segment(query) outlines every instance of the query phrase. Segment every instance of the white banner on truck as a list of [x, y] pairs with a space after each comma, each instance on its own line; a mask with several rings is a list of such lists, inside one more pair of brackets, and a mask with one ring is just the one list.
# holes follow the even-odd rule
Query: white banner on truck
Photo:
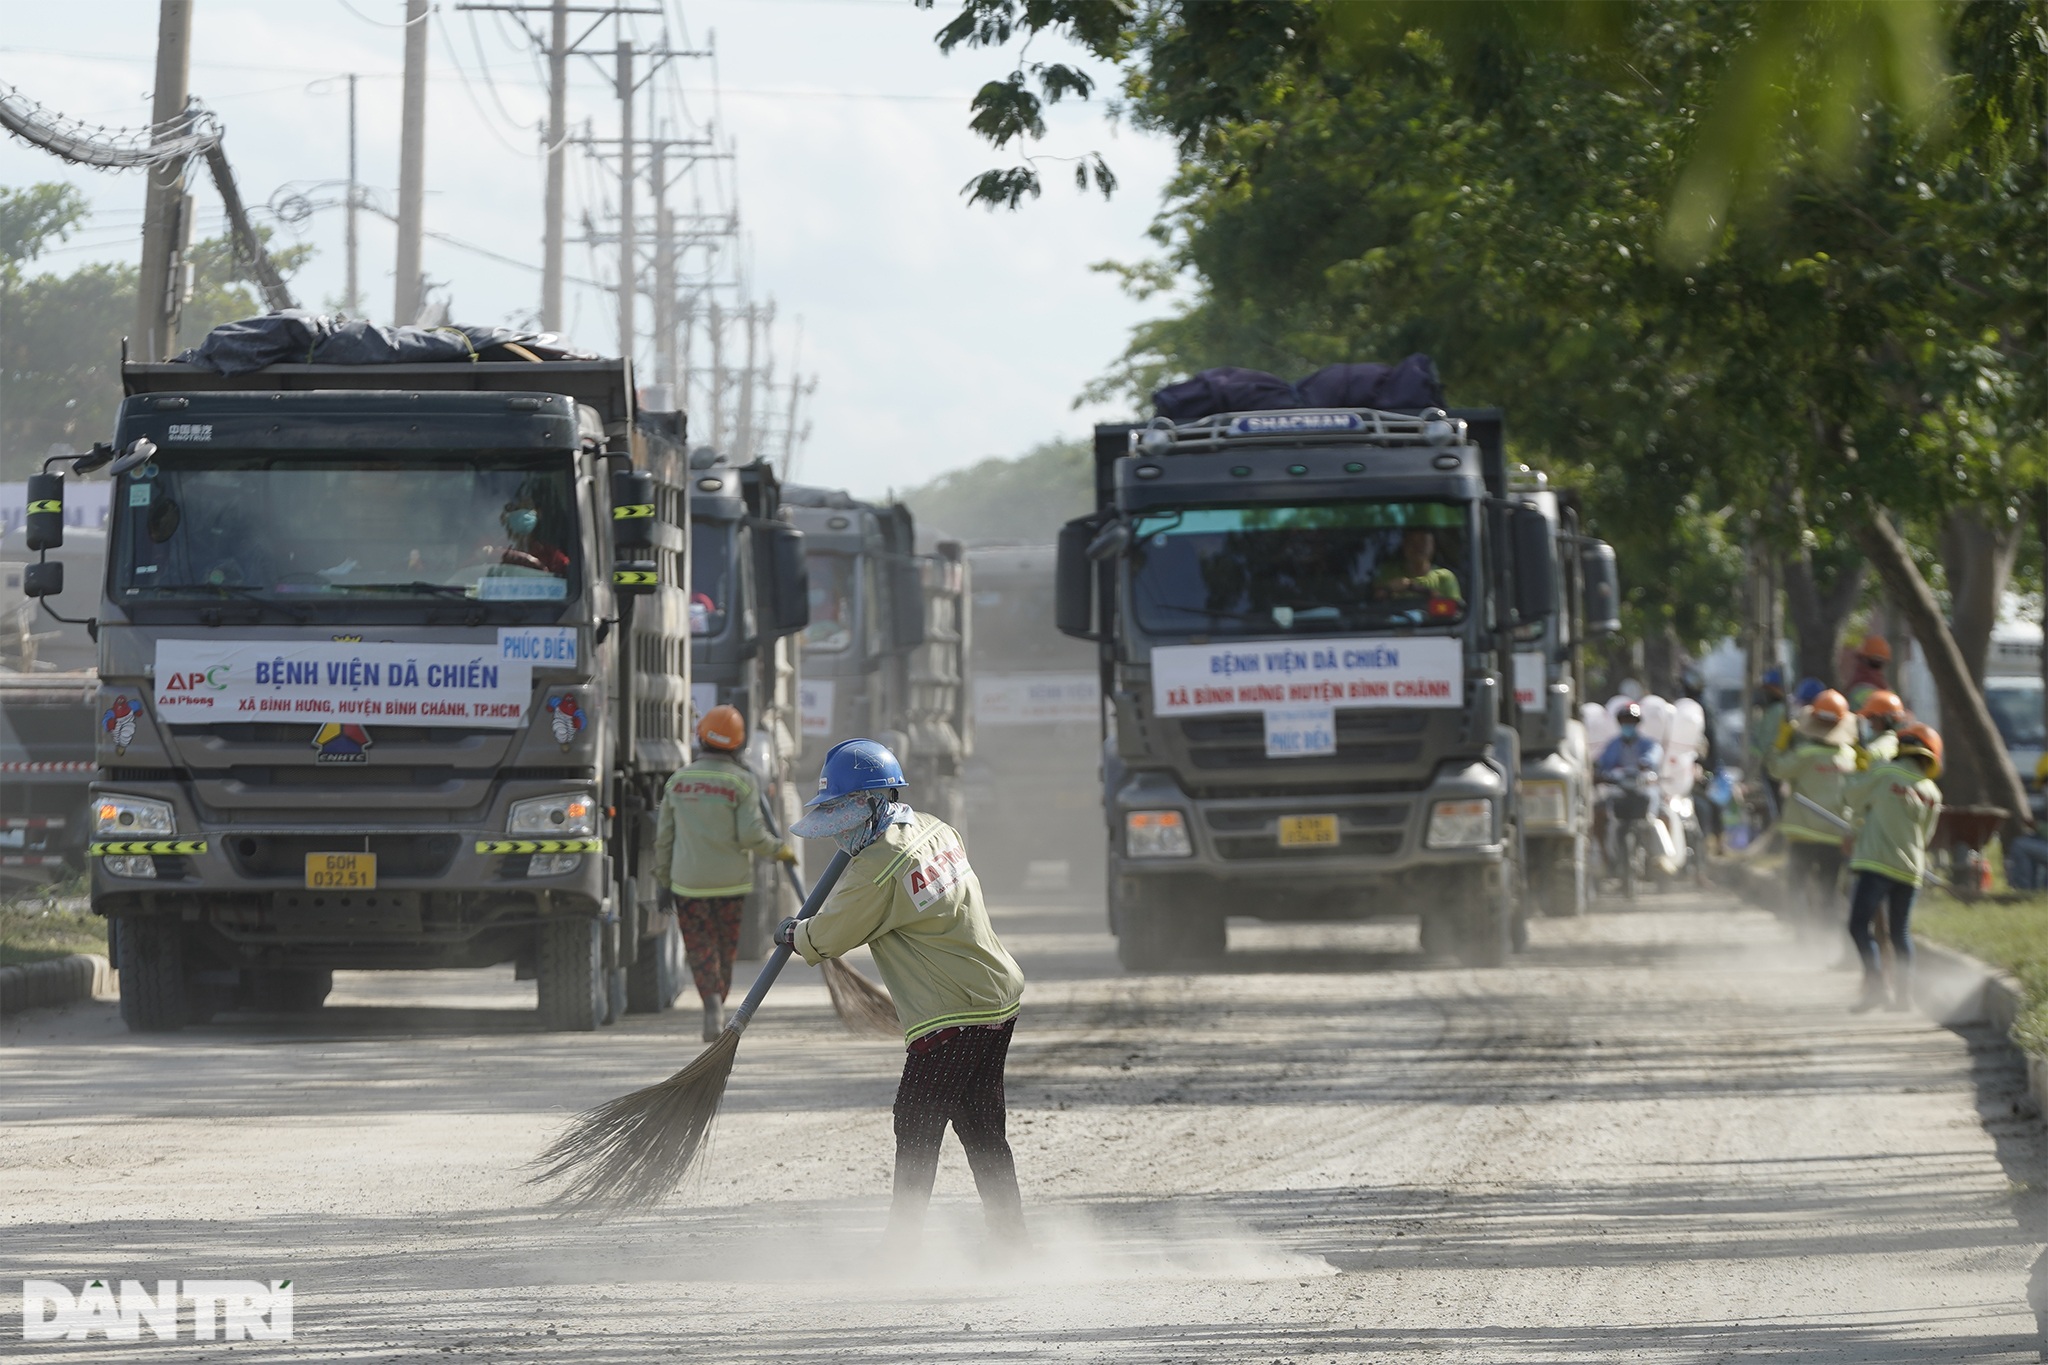
[[1100, 712], [1099, 681], [1094, 673], [1039, 673], [1035, 674], [977, 675], [974, 680], [974, 707], [977, 727], [999, 727], [1065, 723], [1096, 723]]
[[532, 689], [531, 665], [502, 660], [497, 642], [476, 645], [162, 639], [156, 644], [154, 684], [158, 717], [173, 724], [296, 719], [389, 725], [515, 728], [523, 724]]
[[1547, 677], [1544, 657], [1541, 652], [1518, 652], [1513, 657], [1515, 698], [1518, 709], [1523, 712], [1542, 712], [1546, 707]]
[[835, 681], [828, 679], [802, 679], [799, 685], [799, 710], [802, 735], [807, 738], [822, 738], [832, 734], [833, 728], [835, 693]]
[[1463, 702], [1461, 641], [1447, 637], [1410, 637], [1385, 639], [1363, 638], [1156, 647], [1151, 653], [1155, 714], [1179, 716], [1267, 710], [1273, 707], [1318, 703], [1351, 707], [1456, 707]]

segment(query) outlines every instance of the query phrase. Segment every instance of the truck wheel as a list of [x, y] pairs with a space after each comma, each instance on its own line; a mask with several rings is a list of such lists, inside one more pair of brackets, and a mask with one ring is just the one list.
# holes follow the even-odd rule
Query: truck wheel
[[165, 1032], [180, 1029], [191, 1019], [183, 957], [182, 928], [178, 921], [152, 917], [125, 919], [118, 932], [121, 1016], [130, 1032]]
[[1151, 971], [1165, 969], [1170, 959], [1167, 941], [1167, 914], [1148, 879], [1121, 877], [1112, 872], [1108, 879], [1111, 921], [1117, 940], [1118, 963], [1127, 971]]
[[264, 1013], [311, 1013], [322, 1007], [332, 988], [332, 971], [323, 969], [260, 969], [249, 973], [249, 1000], [251, 1008]]
[[537, 929], [537, 964], [538, 1011], [543, 1028], [552, 1031], [592, 1031], [599, 1027], [606, 1015], [608, 990], [604, 965], [602, 922], [592, 916], [546, 920]]
[[1586, 912], [1587, 888], [1586, 842], [1582, 835], [1568, 841], [1548, 840], [1531, 843], [1530, 883], [1544, 917], [1580, 917]]
[[1130, 971], [1151, 971], [1217, 964], [1227, 955], [1226, 916], [1201, 902], [1185, 884], [1162, 883], [1156, 878], [1111, 878], [1111, 894], [1119, 899], [1114, 911], [1120, 965]]
[[1439, 911], [1419, 915], [1419, 934], [1421, 951], [1428, 958], [1443, 959], [1456, 957], [1460, 930], [1459, 916], [1454, 912]]
[[1456, 953], [1460, 962], [1467, 967], [1490, 968], [1505, 965], [1512, 951], [1514, 904], [1512, 866], [1504, 865], [1497, 874], [1482, 873], [1471, 878], [1458, 912], [1459, 929]]
[[639, 955], [628, 970], [627, 989], [627, 1010], [633, 1013], [654, 1013], [671, 1009], [681, 989], [683, 954], [680, 930], [671, 922], [657, 938], [641, 942]]

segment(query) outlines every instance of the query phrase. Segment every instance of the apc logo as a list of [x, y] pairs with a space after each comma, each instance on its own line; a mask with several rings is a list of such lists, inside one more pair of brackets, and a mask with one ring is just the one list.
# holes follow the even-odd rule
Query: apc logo
[[367, 763], [367, 749], [374, 743], [362, 726], [332, 722], [326, 722], [316, 732], [312, 744], [316, 752], [316, 763]]
[[226, 683], [221, 677], [229, 671], [226, 666], [218, 665], [203, 671], [191, 671], [171, 674], [165, 686], [165, 691], [194, 691], [203, 689], [226, 691]]
[[[96, 1333], [107, 1342], [138, 1342], [145, 1327], [159, 1341], [179, 1341], [189, 1320], [192, 1341], [287, 1341], [293, 1339], [293, 1281], [198, 1280], [158, 1280], [153, 1296], [135, 1279], [122, 1280], [117, 1294], [106, 1279], [93, 1279], [75, 1295], [61, 1283], [47, 1280], [22, 1281], [22, 1340], [88, 1342]], [[180, 1308], [189, 1303], [189, 1318]]]

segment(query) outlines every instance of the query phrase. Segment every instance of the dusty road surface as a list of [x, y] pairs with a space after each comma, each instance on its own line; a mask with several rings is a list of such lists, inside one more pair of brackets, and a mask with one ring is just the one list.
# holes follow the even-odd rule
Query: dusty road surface
[[[1716, 896], [1666, 897], [1581, 921], [1538, 923], [1533, 951], [1508, 971], [1432, 967], [1412, 952], [1412, 927], [1233, 928], [1231, 972], [1188, 977], [1120, 975], [1093, 903], [999, 905], [997, 922], [1033, 980], [1011, 1067], [1012, 1132], [1040, 1250], [1019, 1267], [987, 1263], [964, 1161], [950, 1137], [927, 1258], [887, 1264], [878, 1249], [892, 1146], [887, 1110], [901, 1049], [838, 1032], [815, 972], [797, 971], [747, 1035], [708, 1175], [660, 1213], [596, 1227], [549, 1219], [522, 1180], [524, 1163], [571, 1112], [665, 1074], [697, 1051], [695, 1008], [578, 1038], [531, 1031], [531, 988], [502, 973], [342, 977], [332, 1008], [304, 1021], [239, 1015], [168, 1038], [126, 1036], [109, 1003], [21, 1016], [0, 1043], [0, 1360], [200, 1360], [1359, 1362], [2034, 1361], [2048, 1199], [2034, 1126], [2012, 1115], [2020, 1078], [1982, 1033], [1944, 1031], [1918, 1015], [1844, 1013], [1853, 979], [1803, 959], [1771, 920]], [[21, 1344], [12, 1298], [25, 1276], [78, 1285], [92, 1277], [292, 1279], [295, 1340], [183, 1345]]]

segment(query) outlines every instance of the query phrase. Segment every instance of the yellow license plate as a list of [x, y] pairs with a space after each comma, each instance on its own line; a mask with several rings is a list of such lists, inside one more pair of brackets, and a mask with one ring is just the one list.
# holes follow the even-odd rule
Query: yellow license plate
[[1336, 846], [1339, 841], [1337, 817], [1331, 814], [1281, 816], [1279, 822], [1279, 845], [1284, 848]]
[[374, 889], [376, 885], [376, 855], [368, 853], [311, 853], [306, 855], [305, 884], [308, 889]]

